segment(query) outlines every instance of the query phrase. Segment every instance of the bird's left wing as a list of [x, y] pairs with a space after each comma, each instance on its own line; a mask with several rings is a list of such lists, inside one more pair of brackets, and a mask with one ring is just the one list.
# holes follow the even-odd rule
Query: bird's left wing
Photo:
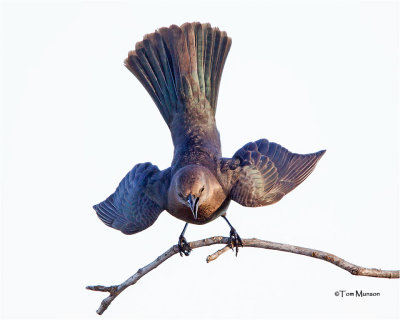
[[255, 142], [250, 142], [237, 151], [232, 158], [221, 159], [219, 175], [220, 181], [225, 190], [229, 195], [231, 199], [244, 206], [255, 207], [269, 205], [275, 203], [305, 180], [313, 170], [319, 160], [325, 152], [325, 150], [310, 154], [303, 155], [290, 152], [285, 148], [276, 143], [272, 143], [265, 139], [262, 139]]
[[160, 171], [157, 166], [147, 163], [142, 163], [136, 165], [123, 179], [120, 183], [115, 192], [104, 201], [94, 206], [94, 208], [99, 218], [108, 226], [119, 230], [126, 234], [133, 234], [141, 231], [151, 226], [166, 207], [167, 196], [170, 180], [170, 168]]

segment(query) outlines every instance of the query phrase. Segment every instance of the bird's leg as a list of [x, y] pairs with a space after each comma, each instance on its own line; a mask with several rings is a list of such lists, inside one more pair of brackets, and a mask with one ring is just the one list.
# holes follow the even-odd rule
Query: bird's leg
[[192, 249], [191, 249], [184, 236], [184, 234], [188, 225], [188, 223], [186, 223], [182, 232], [180, 236], [179, 237], [178, 246], [180, 255], [183, 256], [183, 253], [185, 256], [189, 256], [190, 253]]
[[230, 233], [230, 240], [229, 247], [233, 250], [234, 246], [236, 251], [236, 256], [237, 256], [239, 248], [239, 246], [243, 247], [243, 245], [242, 241], [240, 237], [233, 226], [231, 224], [225, 216], [226, 215], [221, 216], [223, 217], [230, 227], [231, 228]]

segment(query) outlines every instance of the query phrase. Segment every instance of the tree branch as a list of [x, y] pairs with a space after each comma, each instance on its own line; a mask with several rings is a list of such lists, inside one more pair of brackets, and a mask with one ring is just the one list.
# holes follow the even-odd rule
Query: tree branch
[[[327, 261], [349, 272], [353, 275], [386, 278], [399, 278], [400, 274], [400, 270], [383, 270], [372, 268], [366, 268], [358, 266], [348, 262], [341, 258], [329, 253], [317, 250], [296, 246], [261, 240], [255, 238], [251, 239], [243, 239], [243, 247], [251, 247], [281, 251], [293, 253], [307, 256]], [[100, 306], [96, 312], [100, 315], [103, 313], [117, 296], [128, 287], [135, 284], [138, 280], [174, 255], [179, 252], [177, 245], [174, 245], [155, 260], [139, 270], [133, 275], [121, 284], [106, 287], [101, 285], [87, 286], [86, 289], [96, 291], [109, 292], [109, 296], [102, 301]], [[189, 244], [192, 249], [218, 244], [225, 244], [225, 247], [208, 256], [206, 261], [211, 262], [230, 249], [229, 245], [230, 241], [227, 237], [218, 236], [191, 242]]]

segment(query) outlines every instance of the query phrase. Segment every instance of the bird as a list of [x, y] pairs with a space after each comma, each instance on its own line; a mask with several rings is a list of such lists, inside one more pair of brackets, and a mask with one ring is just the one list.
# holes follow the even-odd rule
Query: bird
[[134, 50], [129, 52], [124, 64], [142, 84], [156, 105], [170, 131], [174, 148], [173, 160], [170, 167], [162, 170], [150, 162], [136, 164], [121, 181], [113, 194], [93, 207], [100, 219], [107, 225], [128, 235], [140, 232], [151, 226], [164, 210], [186, 223], [178, 239], [178, 249], [181, 256], [190, 254], [191, 248], [184, 235], [188, 224], [204, 225], [222, 216], [230, 227], [229, 246], [238, 253], [238, 248], [243, 246], [243, 241], [226, 216], [231, 200], [245, 207], [260, 207], [276, 203], [305, 180], [311, 173], [326, 150], [308, 154], [293, 153], [279, 144], [262, 139], [245, 144], [232, 157], [222, 157], [220, 137], [215, 118], [221, 76], [232, 42], [225, 31], [221, 31], [207, 23], [194, 22], [160, 28], [153, 32], [144, 36], [142, 41], [137, 42]]

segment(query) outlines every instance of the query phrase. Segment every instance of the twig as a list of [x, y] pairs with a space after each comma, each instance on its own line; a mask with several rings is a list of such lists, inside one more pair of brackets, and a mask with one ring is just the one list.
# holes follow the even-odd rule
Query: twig
[[221, 255], [227, 251], [229, 251], [231, 249], [228, 244], [226, 246], [212, 254], [207, 256], [206, 261], [208, 263], [215, 260], [216, 259]]
[[[296, 246], [261, 240], [254, 238], [252, 239], [243, 239], [243, 247], [251, 247], [275, 250], [293, 253], [307, 256], [327, 261], [349, 272], [353, 275], [386, 278], [399, 278], [400, 274], [400, 270], [382, 270], [378, 269], [361, 267], [348, 262], [341, 258], [329, 253], [317, 250]], [[93, 286], [87, 286], [86, 289], [110, 293], [108, 297], [103, 300], [97, 312], [100, 316], [104, 312], [116, 297], [124, 290], [135, 283], [146, 274], [174, 255], [179, 252], [177, 245], [174, 245], [152, 262], [139, 270], [133, 275], [125, 281], [119, 285], [108, 286], [108, 287], [99, 285]], [[231, 241], [226, 237], [218, 236], [191, 242], [188, 245], [193, 249], [218, 244], [226, 244], [227, 246], [208, 256], [206, 262], [211, 262], [230, 249], [228, 245]]]

